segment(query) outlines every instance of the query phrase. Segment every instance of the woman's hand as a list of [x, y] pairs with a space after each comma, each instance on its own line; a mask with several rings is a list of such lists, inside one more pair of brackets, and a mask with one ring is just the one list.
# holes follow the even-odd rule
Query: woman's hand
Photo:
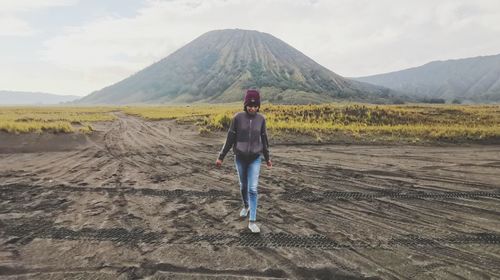
[[268, 160], [266, 163], [268, 169], [271, 169], [272, 168], [272, 164], [271, 160]]
[[217, 159], [216, 162], [216, 167], [219, 167], [217, 168], [221, 167], [223, 161], [219, 159]]

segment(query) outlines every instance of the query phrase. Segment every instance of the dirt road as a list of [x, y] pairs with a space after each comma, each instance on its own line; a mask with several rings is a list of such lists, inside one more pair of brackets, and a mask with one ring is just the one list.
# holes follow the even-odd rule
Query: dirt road
[[202, 279], [220, 277], [227, 279], [253, 278], [384, 279], [500, 279], [500, 146], [425, 146], [296, 145], [273, 143], [270, 151], [275, 166], [270, 170], [262, 167], [260, 183], [260, 201], [258, 218], [263, 234], [251, 235], [238, 215], [241, 204], [233, 159], [229, 155], [220, 170], [213, 165], [224, 140], [223, 133], [202, 137], [193, 126], [176, 124], [175, 120], [151, 122], [119, 114], [116, 122], [99, 124], [92, 137], [51, 135], [46, 136], [0, 134], [0, 279], [40, 278], [45, 279]]

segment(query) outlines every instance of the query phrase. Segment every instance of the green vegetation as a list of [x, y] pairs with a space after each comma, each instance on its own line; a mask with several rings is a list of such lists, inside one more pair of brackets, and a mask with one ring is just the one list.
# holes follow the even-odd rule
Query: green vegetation
[[268, 126], [272, 130], [312, 135], [321, 139], [327, 139], [335, 134], [340, 134], [356, 138], [396, 140], [405, 139], [412, 141], [432, 140], [451, 141], [460, 141], [500, 139], [500, 106], [470, 106], [448, 105], [385, 105], [330, 104], [326, 105], [286, 106], [270, 106], [265, 110], [268, 121]]
[[[500, 139], [500, 106], [432, 105], [372, 105], [350, 104], [296, 105], [278, 105], [264, 104], [261, 109], [266, 116], [268, 128], [272, 133], [283, 134], [299, 134], [312, 136], [318, 141], [323, 141], [341, 136], [353, 139], [399, 141], [397, 140], [420, 141], [486, 141], [494, 139]], [[236, 112], [241, 111], [241, 105], [199, 105], [187, 107], [136, 107], [125, 109], [126, 112], [152, 119], [177, 119], [181, 121], [190, 121], [200, 126], [200, 133], [206, 134], [210, 131], [226, 130], [230, 123], [230, 119]]]
[[93, 129], [90, 123], [98, 121], [111, 121], [116, 118], [110, 112], [116, 109], [111, 108], [60, 107], [2, 107], [0, 110], [0, 131], [12, 133], [25, 133], [34, 132], [39, 133], [43, 132], [68, 133], [78, 131], [82, 133], [91, 133]]
[[127, 107], [123, 108], [123, 111], [128, 114], [145, 118], [149, 120], [175, 119], [180, 123], [194, 123], [200, 126], [200, 134], [206, 135], [213, 131], [227, 129], [234, 114], [242, 109], [242, 105], [240, 103], [236, 104], [228, 104], [220, 105], [216, 104], [188, 106], [158, 106], [154, 107], [150, 106], [146, 107]]
[[[409, 141], [413, 142], [430, 141], [469, 142], [500, 140], [500, 105], [494, 105], [407, 105], [385, 105], [338, 104], [306, 105], [281, 105], [263, 104], [260, 111], [266, 115], [268, 128], [273, 135], [304, 135], [313, 137], [317, 142], [332, 141], [337, 138], [370, 141]], [[65, 108], [61, 107], [43, 108], [0, 108], [0, 130], [17, 133], [49, 131], [56, 132], [73, 132], [75, 124], [80, 126], [78, 131], [82, 133], [92, 133], [93, 129], [90, 123], [94, 121], [106, 121], [115, 118], [109, 111], [120, 110], [128, 114], [151, 120], [175, 119], [178, 123], [190, 123], [198, 125], [200, 134], [205, 135], [215, 131], [226, 131], [233, 115], [242, 110], [242, 104], [233, 104], [217, 105], [211, 104], [187, 106], [155, 106], [107, 108]]]
[[182, 106], [144, 106], [122, 107], [123, 111], [128, 114], [142, 117], [149, 120], [175, 119], [186, 120], [198, 120], [207, 117], [214, 116], [218, 114], [229, 112], [236, 112], [242, 108], [242, 105], [238, 104], [227, 104], [223, 105], [213, 104], [208, 105]]

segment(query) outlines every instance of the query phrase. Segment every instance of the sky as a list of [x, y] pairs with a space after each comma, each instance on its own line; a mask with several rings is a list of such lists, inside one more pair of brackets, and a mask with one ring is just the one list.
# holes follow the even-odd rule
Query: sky
[[332, 71], [345, 77], [357, 77], [383, 73], [419, 66], [432, 61], [500, 54], [500, 0], [308, 0], [30, 0], [0, 0], [0, 90], [27, 91], [83, 96], [124, 79], [170, 54], [204, 33], [212, 30], [237, 28], [266, 32], [284, 41]]

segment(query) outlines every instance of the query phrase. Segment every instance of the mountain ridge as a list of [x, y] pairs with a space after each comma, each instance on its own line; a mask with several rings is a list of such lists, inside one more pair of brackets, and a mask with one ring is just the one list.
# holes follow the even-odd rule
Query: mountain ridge
[[397, 91], [409, 94], [417, 98], [440, 98], [450, 102], [500, 102], [500, 54], [496, 55], [480, 56], [467, 58], [432, 61], [420, 66], [386, 73], [362, 77], [354, 78], [353, 79], [390, 88]]
[[322, 66], [285, 42], [269, 34], [252, 30], [226, 29], [210, 31], [203, 34], [166, 57], [123, 80], [94, 92], [78, 101], [80, 103], [103, 104], [209, 102], [218, 103], [240, 101], [245, 88], [260, 88], [266, 100], [283, 103], [320, 103], [343, 99], [366, 100], [389, 100], [393, 94], [391, 90], [378, 86], [373, 86], [344, 78]]
[[61, 95], [49, 93], [39, 92], [12, 91], [5, 90], [0, 90], [0, 105], [55, 105], [76, 100], [82, 96], [66, 95]]

